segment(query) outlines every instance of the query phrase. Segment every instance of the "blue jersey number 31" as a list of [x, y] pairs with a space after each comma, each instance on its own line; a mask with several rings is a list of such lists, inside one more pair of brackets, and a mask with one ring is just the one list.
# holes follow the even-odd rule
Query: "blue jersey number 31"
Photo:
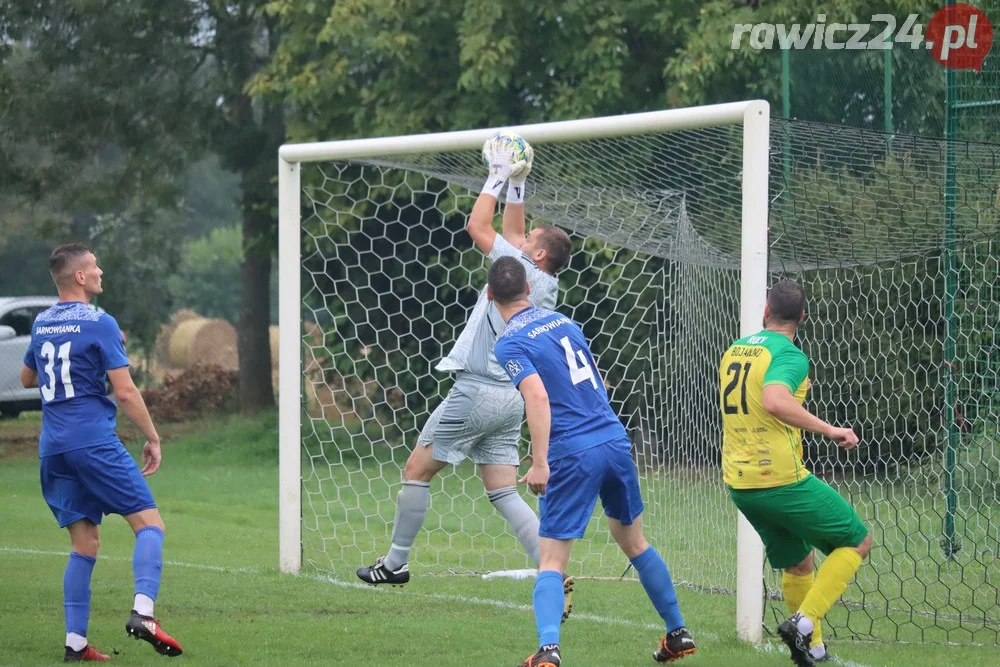
[[40, 386], [43, 398], [47, 401], [52, 401], [56, 394], [56, 378], [53, 371], [57, 356], [61, 367], [60, 378], [63, 386], [66, 399], [75, 397], [75, 390], [72, 383], [70, 372], [71, 363], [70, 356], [71, 342], [66, 342], [59, 346], [58, 356], [54, 345], [47, 341], [42, 345], [40, 353], [47, 363], [43, 369], [47, 379], [46, 384]]

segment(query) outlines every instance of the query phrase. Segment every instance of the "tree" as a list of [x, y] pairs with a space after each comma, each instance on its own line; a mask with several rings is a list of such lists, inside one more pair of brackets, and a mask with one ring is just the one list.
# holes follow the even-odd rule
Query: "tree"
[[[259, 2], [222, 2], [215, 0], [166, 3], [125, 3], [108, 0], [46, 1], [0, 0], [1, 105], [0, 150], [9, 157], [0, 168], [6, 196], [34, 204], [49, 235], [83, 234], [102, 215], [120, 216], [125, 211], [157, 211], [157, 229], [130, 247], [149, 248], [153, 238], [176, 247], [177, 235], [163, 234], [162, 226], [178, 219], [164, 214], [179, 207], [184, 166], [206, 153], [218, 153], [224, 165], [239, 176], [244, 258], [241, 272], [239, 346], [242, 409], [249, 413], [274, 404], [268, 337], [271, 259], [276, 237], [274, 169], [276, 150], [285, 137], [282, 104], [273, 102], [255, 103], [246, 89], [247, 81], [268, 62], [278, 40], [273, 20], [265, 15]], [[153, 231], [149, 225], [121, 227], [120, 233], [142, 234]]]
[[670, 54], [682, 45], [686, 30], [696, 15], [698, 3], [688, 0], [666, 4], [655, 0], [540, 3], [521, 0], [503, 3], [475, 0], [459, 3], [443, 3], [426, 0], [390, 4], [376, 0], [345, 0], [302, 3], [291, 0], [274, 0], [267, 7], [281, 27], [282, 39], [268, 68], [255, 79], [252, 90], [266, 98], [282, 99], [297, 110], [289, 122], [290, 139], [301, 140], [423, 132], [659, 109], [665, 107], [663, 68]]
[[[738, 50], [731, 47], [736, 24], [806, 25], [816, 23], [822, 13], [826, 23], [873, 23], [866, 40], [874, 38], [884, 24], [872, 22], [871, 16], [888, 13], [899, 20], [898, 32], [909, 14], [918, 14], [917, 25], [925, 25], [942, 3], [925, 0], [881, 0], [875, 3], [850, 0], [817, 3], [812, 0], [787, 0], [738, 6], [731, 0], [711, 0], [703, 4], [682, 45], [670, 58], [664, 73], [670, 81], [668, 96], [673, 107], [758, 98], [770, 101], [773, 116], [781, 114], [781, 56], [776, 35], [771, 49], [754, 50], [745, 34]], [[794, 118], [882, 130], [885, 111], [883, 100], [883, 50], [857, 51], [818, 49], [809, 48], [790, 51], [791, 87], [791, 114]], [[923, 48], [912, 51], [907, 43], [898, 43], [892, 51], [894, 84], [893, 91], [894, 129], [898, 131], [939, 136], [943, 125], [943, 75], [940, 67]], [[888, 39], [899, 36], [896, 31]]]
[[[93, 240], [107, 268], [120, 269], [107, 283], [115, 286], [104, 299], [121, 309], [115, 312], [141, 349], [152, 346], [159, 318], [169, 305], [161, 300], [130, 299], [136, 289], [163, 295], [162, 283], [175, 265], [175, 240], [164, 228], [161, 212], [174, 206], [180, 191], [179, 174], [193, 147], [186, 125], [198, 100], [191, 76], [201, 65], [191, 45], [195, 31], [178, 7], [90, 1], [71, 3], [0, 1], [2, 58], [0, 73], [0, 150], [5, 156], [2, 176], [5, 211], [4, 239]], [[129, 254], [156, 248], [150, 257]]]
[[212, 37], [206, 48], [214, 58], [220, 74], [216, 85], [222, 113], [215, 116], [210, 137], [225, 166], [239, 175], [243, 224], [243, 261], [241, 269], [240, 320], [238, 335], [241, 411], [252, 412], [274, 405], [268, 328], [270, 311], [270, 279], [277, 236], [276, 205], [277, 197], [275, 169], [277, 150], [285, 138], [284, 104], [274, 98], [256, 103], [247, 88], [251, 80], [270, 60], [279, 42], [276, 20], [264, 12], [263, 3], [250, 1], [225, 3], [211, 0], [199, 6], [198, 20], [212, 27]]

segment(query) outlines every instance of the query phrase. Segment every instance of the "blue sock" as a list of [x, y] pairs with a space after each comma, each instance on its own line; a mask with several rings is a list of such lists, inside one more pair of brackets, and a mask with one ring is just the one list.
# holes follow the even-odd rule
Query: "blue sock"
[[71, 552], [64, 574], [64, 603], [66, 626], [66, 632], [78, 634], [82, 637], [86, 637], [88, 628], [91, 594], [90, 586], [91, 576], [96, 562], [96, 558], [80, 554], [75, 552]]
[[560, 628], [564, 604], [563, 576], [560, 572], [546, 570], [538, 573], [535, 583], [533, 595], [534, 610], [539, 638], [539, 646], [558, 644], [560, 639]]
[[164, 538], [164, 533], [159, 527], [148, 526], [139, 530], [136, 534], [136, 541], [133, 556], [133, 570], [135, 582], [135, 593], [145, 595], [155, 601], [157, 596], [162, 569], [162, 550]]
[[631, 561], [639, 576], [640, 581], [656, 610], [666, 623], [666, 629], [668, 633], [684, 626], [683, 620], [679, 608], [676, 593], [666, 564], [656, 550], [651, 545], [648, 549]]

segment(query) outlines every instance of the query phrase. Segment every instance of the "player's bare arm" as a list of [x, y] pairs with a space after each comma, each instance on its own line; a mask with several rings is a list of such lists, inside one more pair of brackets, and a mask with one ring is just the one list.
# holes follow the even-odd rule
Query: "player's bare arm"
[[160, 439], [139, 390], [131, 377], [128, 366], [109, 370], [108, 377], [112, 385], [120, 407], [125, 414], [140, 430], [146, 439], [142, 456], [142, 475], [147, 476], [154, 474], [160, 466], [162, 458], [160, 443]]
[[504, 217], [504, 238], [517, 247], [521, 247], [525, 241], [525, 228], [523, 204], [524, 182], [531, 168], [533, 153], [531, 147], [519, 137], [506, 133], [498, 133], [485, 141], [482, 151], [483, 158], [489, 169], [489, 173], [468, 221], [467, 228], [477, 246], [487, 255], [492, 251], [496, 235], [493, 225], [496, 202], [505, 184], [510, 180], [508, 188], [508, 205]]
[[525, 218], [524, 203], [511, 203], [508, 201], [504, 207], [503, 222], [503, 237], [512, 245], [519, 248], [525, 243], [526, 237], [526, 225]]
[[24, 365], [21, 370], [20, 377], [21, 383], [24, 388], [31, 388], [37, 386], [38, 372]]
[[846, 449], [851, 449], [858, 445], [859, 439], [851, 428], [838, 428], [813, 415], [805, 408], [796, 401], [790, 390], [783, 384], [771, 384], [763, 387], [763, 405], [766, 411], [785, 424], [819, 434], [836, 441], [838, 445]]
[[527, 177], [530, 172], [533, 161], [533, 150], [530, 144], [525, 143], [527, 159], [523, 164], [518, 164], [511, 171], [507, 192], [507, 196], [503, 218], [503, 237], [514, 246], [520, 248], [526, 241], [526, 226], [524, 202], [526, 182]]
[[467, 225], [467, 229], [473, 240], [482, 252], [487, 255], [492, 251], [497, 234], [493, 226], [493, 218], [495, 212], [497, 197], [488, 193], [481, 193], [478, 198], [470, 215]]
[[525, 409], [531, 440], [532, 465], [528, 472], [518, 481], [528, 484], [530, 490], [537, 495], [544, 495], [549, 477], [548, 455], [551, 424], [551, 411], [547, 392], [539, 374], [533, 374], [523, 379], [518, 387], [524, 399]]

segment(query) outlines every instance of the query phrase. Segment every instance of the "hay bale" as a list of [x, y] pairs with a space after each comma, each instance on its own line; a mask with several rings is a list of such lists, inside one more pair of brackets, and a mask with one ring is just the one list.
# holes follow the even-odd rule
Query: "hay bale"
[[273, 370], [279, 367], [279, 327], [276, 325], [271, 325], [268, 330], [271, 355], [271, 363]]
[[184, 320], [176, 326], [169, 343], [169, 361], [172, 366], [180, 368], [188, 368], [196, 364], [207, 365], [215, 365], [227, 370], [238, 369], [237, 336], [235, 330], [226, 320], [198, 318]]
[[309, 320], [303, 320], [303, 328], [307, 342], [314, 345], [322, 344], [323, 336], [323, 332], [317, 323]]
[[194, 311], [190, 309], [184, 308], [174, 313], [171, 317], [171, 323], [175, 326], [183, 322], [194, 319], [204, 319]]
[[175, 326], [168, 324], [161, 324], [159, 333], [154, 345], [154, 359], [162, 366], [169, 367], [170, 363], [169, 358], [169, 349], [170, 339], [174, 332]]
[[[305, 319], [303, 322], [304, 339], [307, 345], [314, 347], [321, 346], [323, 341], [323, 333], [319, 326], [314, 322]], [[280, 357], [280, 330], [278, 325], [269, 325], [269, 340], [271, 352], [272, 368], [278, 368]], [[307, 351], [303, 353], [306, 359], [310, 356]]]

